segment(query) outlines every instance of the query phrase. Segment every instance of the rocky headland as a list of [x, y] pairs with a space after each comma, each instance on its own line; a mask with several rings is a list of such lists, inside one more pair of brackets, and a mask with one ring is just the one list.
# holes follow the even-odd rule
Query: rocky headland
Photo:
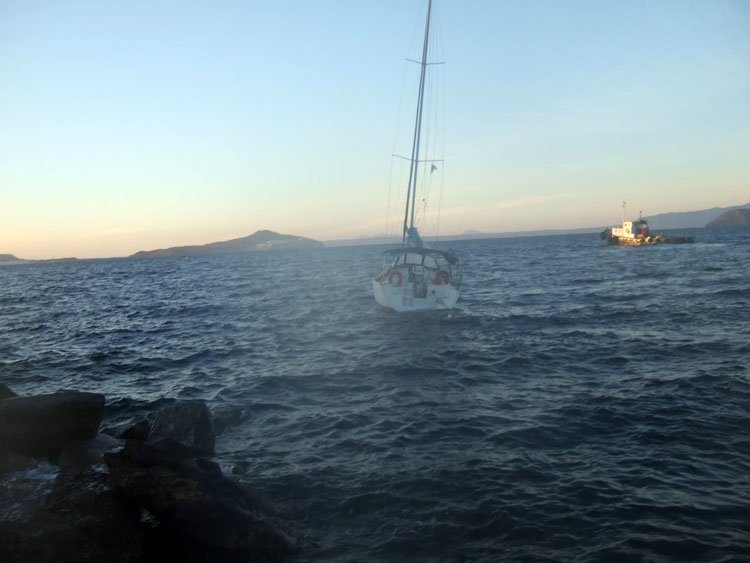
[[20, 259], [15, 256], [16, 255], [11, 254], [0, 254], [0, 265], [12, 264], [21, 263], [25, 261]]
[[750, 208], [737, 208], [725, 212], [708, 223], [705, 228], [710, 230], [735, 231], [750, 232]]
[[216, 242], [203, 245], [174, 247], [165, 249], [146, 251], [140, 251], [132, 255], [131, 258], [157, 257], [170, 256], [181, 257], [220, 254], [303, 249], [310, 249], [324, 247], [323, 243], [313, 239], [292, 235], [281, 234], [268, 230], [262, 230], [248, 236], [221, 242]]
[[279, 561], [303, 548], [308, 543], [294, 528], [292, 522], [263, 495], [224, 475], [220, 466], [212, 458], [217, 431], [223, 422], [214, 418], [203, 401], [165, 401], [154, 413], [100, 425], [107, 416], [104, 395], [71, 391], [20, 397], [4, 385], [0, 385], [0, 518], [0, 562], [47, 562], [222, 562]]

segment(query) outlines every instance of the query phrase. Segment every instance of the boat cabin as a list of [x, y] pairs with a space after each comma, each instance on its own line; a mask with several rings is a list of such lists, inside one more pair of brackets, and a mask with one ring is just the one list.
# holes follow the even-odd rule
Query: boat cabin
[[645, 236], [649, 236], [649, 228], [646, 220], [641, 219], [637, 221], [627, 221], [623, 223], [621, 228], [613, 227], [611, 230], [611, 235], [615, 237], [624, 238], [635, 238], [642, 235]]
[[452, 285], [458, 287], [461, 279], [461, 269], [459, 259], [452, 253], [435, 249], [408, 247], [388, 250], [383, 253], [381, 267], [376, 280], [398, 285], [408, 283], [420, 286], [428, 284], [439, 285]]

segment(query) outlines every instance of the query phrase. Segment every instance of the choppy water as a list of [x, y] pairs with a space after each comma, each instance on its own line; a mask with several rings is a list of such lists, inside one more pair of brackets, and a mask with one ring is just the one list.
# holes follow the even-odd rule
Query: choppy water
[[693, 245], [630, 248], [604, 247], [594, 235], [471, 241], [446, 244], [465, 258], [465, 289], [459, 310], [402, 316], [378, 308], [372, 299], [369, 275], [381, 251], [379, 247], [332, 248], [306, 253], [265, 254], [189, 259], [110, 260], [0, 267], [0, 379], [21, 393], [70, 388], [105, 392], [111, 417], [157, 406], [164, 397], [203, 398], [229, 426], [218, 441], [219, 461], [293, 511], [299, 526], [321, 544], [301, 555], [299, 561], [367, 561], [748, 560], [750, 537], [750, 237], [714, 237], [698, 231], [701, 242]]

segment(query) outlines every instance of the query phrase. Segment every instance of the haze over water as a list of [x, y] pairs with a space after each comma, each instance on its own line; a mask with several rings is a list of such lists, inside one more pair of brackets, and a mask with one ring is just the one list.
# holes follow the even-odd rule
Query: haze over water
[[747, 238], [696, 231], [697, 244], [634, 248], [606, 247], [593, 235], [486, 240], [445, 243], [465, 259], [464, 293], [458, 310], [401, 316], [375, 306], [368, 279], [382, 248], [358, 247], [185, 259], [105, 260], [0, 267], [0, 377], [19, 393], [52, 391], [62, 387], [106, 393], [109, 419], [153, 411], [164, 397], [205, 399], [226, 428], [217, 442], [222, 467], [290, 509], [297, 524], [321, 545], [303, 552], [296, 561], [439, 561], [666, 560], [741, 561], [750, 551], [750, 451], [748, 439], [750, 392], [750, 261]]

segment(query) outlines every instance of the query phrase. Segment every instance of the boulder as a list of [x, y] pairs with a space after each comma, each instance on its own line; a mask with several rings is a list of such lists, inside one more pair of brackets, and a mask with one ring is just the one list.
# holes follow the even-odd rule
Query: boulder
[[102, 432], [111, 436], [121, 439], [146, 441], [149, 437], [151, 431], [149, 422], [145, 419], [141, 417], [135, 417], [107, 427], [102, 430]]
[[116, 451], [122, 447], [124, 443], [123, 441], [106, 434], [100, 434], [90, 440], [69, 442], [63, 449], [57, 461], [57, 463], [61, 470], [67, 472], [80, 470], [104, 463], [103, 457], [105, 453]]
[[217, 436], [223, 433], [228, 428], [237, 426], [243, 422], [247, 414], [244, 409], [233, 405], [228, 405], [224, 404], [217, 407], [216, 409], [212, 410], [212, 419], [215, 432]]
[[17, 396], [17, 394], [12, 391], [9, 387], [5, 385], [0, 383], [0, 400], [1, 400]]
[[214, 453], [215, 433], [210, 411], [203, 401], [193, 400], [187, 400], [177, 402], [163, 407], [158, 411], [151, 429], [150, 435], [151, 439], [167, 438], [177, 441], [201, 453], [210, 454]]
[[0, 447], [0, 476], [6, 473], [9, 473], [34, 465], [34, 460], [28, 457]]
[[105, 400], [103, 395], [99, 394], [70, 391], [65, 391], [51, 394], [8, 398], [0, 402], [0, 446], [25, 455], [43, 457], [56, 458], [65, 445], [71, 441], [91, 439], [97, 434], [102, 415]]
[[140, 509], [110, 490], [105, 473], [85, 471], [77, 473], [60, 473], [43, 507], [37, 510], [29, 520], [21, 521], [12, 520], [0, 522], [0, 561], [8, 562], [93, 563], [107, 562], [116, 563], [138, 563], [144, 560], [145, 531], [140, 521]]
[[302, 542], [283, 528], [277, 517], [278, 513], [265, 501], [223, 475], [216, 463], [191, 457], [190, 450], [172, 440], [161, 440], [153, 443], [130, 442], [118, 453], [105, 454], [112, 486], [123, 495], [155, 516], [158, 521], [154, 536], [152, 549], [163, 552], [168, 560], [224, 562], [233, 561], [276, 561], [299, 550]]

